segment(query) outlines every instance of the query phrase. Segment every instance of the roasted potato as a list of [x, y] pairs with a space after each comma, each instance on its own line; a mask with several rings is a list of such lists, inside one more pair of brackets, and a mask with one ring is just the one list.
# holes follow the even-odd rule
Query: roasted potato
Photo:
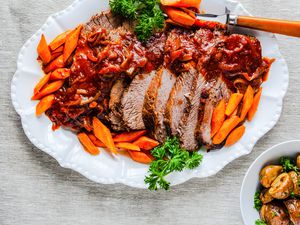
[[298, 199], [290, 199], [285, 201], [284, 202], [284, 203], [287, 209], [290, 216], [290, 218], [294, 225], [299, 225], [300, 223], [300, 200]]
[[260, 213], [261, 219], [265, 221], [268, 225], [289, 225], [290, 223], [289, 217], [287, 213], [285, 212], [284, 208], [281, 204], [275, 203], [270, 203], [262, 206]]
[[272, 201], [274, 198], [270, 195], [269, 190], [270, 189], [265, 189], [261, 191], [260, 195], [260, 199], [263, 204], [266, 204]]
[[296, 164], [299, 169], [300, 169], [300, 155], [298, 155], [296, 160]]
[[292, 180], [293, 184], [293, 191], [295, 195], [299, 195], [300, 194], [300, 190], [298, 182], [298, 176], [296, 172], [292, 171], [288, 173]]
[[266, 188], [270, 188], [270, 187], [272, 183], [280, 174], [283, 170], [282, 166], [274, 165], [270, 165], [263, 168], [260, 173], [260, 183]]
[[278, 199], [284, 199], [290, 196], [291, 192], [292, 192], [294, 187], [292, 179], [289, 175], [288, 173], [282, 173], [272, 182], [271, 187], [269, 190], [269, 193], [273, 198]]

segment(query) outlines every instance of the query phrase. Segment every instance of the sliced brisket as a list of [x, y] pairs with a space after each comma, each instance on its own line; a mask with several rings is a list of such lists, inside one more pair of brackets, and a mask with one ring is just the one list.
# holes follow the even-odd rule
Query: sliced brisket
[[227, 102], [229, 100], [231, 93], [230, 89], [228, 88], [226, 84], [222, 79], [221, 76], [219, 79], [215, 81], [215, 80], [209, 82], [204, 92], [202, 92], [202, 97], [201, 101], [202, 107], [200, 107], [201, 112], [200, 110], [199, 117], [196, 132], [196, 136], [199, 142], [203, 144], [207, 149], [212, 149], [217, 147], [213, 145], [211, 137], [211, 122], [213, 111], [214, 109], [221, 99], [223, 99]]
[[125, 91], [122, 98], [121, 102], [123, 115], [123, 120], [128, 128], [132, 130], [136, 130], [145, 129], [145, 126], [143, 120], [142, 113], [145, 95], [147, 91], [152, 79], [155, 75], [157, 71], [153, 71], [150, 73], [146, 74], [142, 74], [136, 75], [129, 86]]
[[192, 85], [194, 80], [192, 75], [191, 75], [190, 71], [181, 74], [177, 79], [175, 84], [172, 89], [168, 100], [166, 104], [165, 117], [164, 121], [167, 129], [168, 133], [174, 136], [178, 135], [178, 126], [188, 102], [187, 99], [189, 98], [191, 90]]
[[189, 151], [194, 151], [199, 149], [199, 146], [198, 141], [195, 134], [198, 121], [198, 118], [200, 103], [201, 94], [206, 82], [203, 76], [196, 71], [196, 69], [192, 68], [190, 70], [190, 74], [193, 78], [193, 83], [189, 97], [188, 99], [187, 97], [187, 104], [180, 122], [178, 130], [178, 135], [180, 140], [181, 146], [185, 149]]
[[155, 139], [161, 142], [165, 141], [167, 134], [166, 128], [164, 122], [164, 115], [167, 102], [171, 91], [176, 80], [176, 76], [167, 69], [163, 68], [164, 69], [159, 69], [154, 78], [153, 78], [146, 94], [143, 109], [143, 119], [147, 130], [151, 131], [151, 132]]
[[126, 129], [126, 127], [122, 118], [122, 113], [121, 100], [124, 92], [127, 85], [127, 82], [124, 80], [126, 79], [120, 79], [116, 81], [111, 90], [110, 96], [109, 107], [111, 111], [109, 114], [109, 118], [111, 125], [112, 129], [116, 131], [122, 131]]

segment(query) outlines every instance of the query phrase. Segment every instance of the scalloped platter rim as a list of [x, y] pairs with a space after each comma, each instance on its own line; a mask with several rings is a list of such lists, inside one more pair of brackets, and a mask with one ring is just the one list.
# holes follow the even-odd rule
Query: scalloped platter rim
[[[37, 56], [36, 49], [41, 33], [44, 33], [49, 40], [65, 30], [74, 27], [80, 23], [84, 23], [88, 21], [90, 17], [98, 12], [108, 9], [108, 0], [101, 1], [97, 0], [77, 0], [64, 10], [50, 16], [45, 23], [25, 44], [20, 51], [17, 63], [17, 70], [12, 80], [11, 87], [11, 94], [12, 102], [16, 111], [20, 115], [24, 131], [29, 140], [38, 148], [55, 158], [62, 167], [68, 168], [78, 172], [89, 179], [102, 184], [110, 184], [121, 183], [130, 186], [140, 188], [145, 188], [144, 179], [149, 166], [136, 163], [126, 157], [120, 156], [113, 158], [103, 150], [100, 155], [95, 157], [87, 154], [81, 147], [75, 135], [69, 131], [62, 129], [52, 133], [50, 120], [45, 116], [38, 118], [34, 115], [35, 102], [30, 101], [32, 91], [38, 79], [42, 76], [42, 72], [36, 60]], [[194, 177], [202, 178], [214, 175], [235, 159], [247, 154], [251, 152], [256, 142], [265, 134], [275, 126], [281, 114], [283, 99], [287, 90], [289, 78], [288, 69], [285, 61], [279, 51], [277, 40], [273, 34], [266, 33], [247, 29], [233, 28], [237, 33], [244, 33], [256, 36], [261, 41], [264, 56], [276, 59], [271, 69], [268, 81], [263, 84], [263, 92], [259, 109], [255, 118], [251, 123], [246, 123], [247, 130], [243, 138], [234, 146], [207, 153], [203, 151], [204, 157], [203, 163], [196, 170], [186, 170], [180, 173], [173, 173], [168, 177], [172, 185], [180, 184]], [[228, 0], [203, 0], [201, 6], [206, 12], [222, 13], [226, 5], [233, 13], [240, 14], [249, 14], [240, 3]]]

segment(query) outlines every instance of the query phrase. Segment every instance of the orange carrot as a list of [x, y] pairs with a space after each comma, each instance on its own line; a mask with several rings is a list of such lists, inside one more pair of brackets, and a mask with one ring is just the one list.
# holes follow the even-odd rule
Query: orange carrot
[[55, 97], [52, 93], [51, 95], [49, 95], [45, 97], [37, 104], [36, 109], [36, 116], [40, 116], [41, 115], [49, 109], [52, 105], [55, 99]]
[[129, 150], [136, 151], [141, 151], [141, 149], [139, 148], [140, 147], [131, 143], [121, 142], [118, 143], [115, 144], [115, 145], [117, 148]]
[[219, 130], [224, 122], [225, 118], [225, 110], [226, 106], [225, 101], [223, 98], [218, 104], [214, 110], [213, 113], [211, 123], [211, 137], [213, 137]]
[[46, 74], [48, 75], [43, 76], [35, 87], [34, 90], [34, 94], [36, 94], [46, 85], [50, 78], [50, 74]]
[[52, 72], [50, 76], [50, 80], [61, 80], [65, 79], [70, 76], [71, 72], [70, 69], [65, 68], [61, 68], [59, 69], [58, 69]]
[[150, 138], [146, 137], [147, 136], [143, 136], [141, 137], [132, 144], [139, 146], [139, 148], [143, 149], [144, 150], [148, 151], [153, 149], [159, 145], [159, 142]]
[[239, 127], [238, 127], [231, 132], [228, 137], [225, 144], [226, 147], [230, 146], [234, 144], [240, 140], [243, 135], [245, 131], [245, 126], [243, 125]]
[[63, 53], [64, 47], [63, 45], [59, 47], [50, 53], [53, 54], [51, 55], [59, 53]]
[[48, 64], [44, 69], [45, 73], [48, 73], [53, 71], [59, 68], [63, 68], [65, 64], [63, 60], [63, 55], [61, 55]]
[[64, 44], [66, 40], [67, 35], [71, 32], [73, 31], [71, 30], [69, 30], [67, 31], [63, 33], [62, 33], [55, 38], [49, 45], [50, 49], [53, 51], [55, 50]]
[[248, 85], [248, 87], [244, 95], [243, 100], [243, 104], [240, 117], [240, 118], [242, 122], [245, 118], [253, 103], [254, 92], [252, 87], [250, 86], [252, 85]]
[[198, 9], [201, 2], [201, 0], [161, 0], [161, 4], [165, 6], [181, 7], [188, 8], [193, 7]]
[[97, 155], [101, 152], [99, 150], [93, 143], [89, 138], [87, 134], [83, 133], [81, 133], [77, 135], [78, 138], [81, 143], [84, 147], [84, 149], [88, 152], [93, 155]]
[[48, 64], [50, 62], [51, 58], [51, 53], [46, 41], [44, 34], [42, 34], [41, 39], [38, 45], [37, 50], [38, 54], [42, 61], [44, 65]]
[[95, 117], [93, 119], [93, 124], [94, 134], [100, 141], [104, 143], [107, 148], [112, 152], [116, 154], [118, 154], [117, 153], [114, 142], [112, 136], [112, 135], [110, 131], [100, 120]]
[[140, 130], [142, 131], [138, 131], [126, 132], [118, 134], [113, 138], [114, 142], [132, 142], [134, 141], [145, 134], [146, 134], [146, 130]]
[[174, 21], [176, 23], [181, 24], [186, 26], [190, 26], [194, 25], [195, 21], [195, 18], [192, 17], [185, 12], [179, 9], [173, 7], [169, 7], [165, 6], [166, 7], [162, 7], [164, 12], [168, 15], [170, 19]]
[[94, 101], [90, 103], [89, 106], [90, 108], [94, 108], [99, 104], [95, 101]]
[[248, 112], [248, 120], [251, 121], [252, 121], [253, 118], [258, 108], [261, 97], [262, 92], [262, 88], [261, 87], [257, 93], [256, 93], [254, 97], [252, 106], [251, 107]]
[[240, 122], [240, 118], [237, 116], [233, 116], [224, 121], [224, 122], [222, 126], [215, 136], [214, 135], [213, 142], [215, 144], [220, 144], [225, 140], [228, 135]]
[[79, 37], [81, 30], [83, 27], [83, 25], [79, 25], [75, 30], [69, 33], [66, 37], [64, 50], [63, 57], [64, 62], [66, 62], [70, 56], [71, 56], [73, 51], [76, 49]]
[[102, 142], [98, 139], [92, 134], [88, 134], [88, 136], [95, 146], [103, 148], [107, 147], [102, 143], [104, 142]]
[[60, 81], [56, 81], [51, 83], [46, 86], [39, 92], [33, 95], [32, 100], [38, 100], [44, 97], [45, 96], [46, 96], [53, 93], [59, 89], [63, 86], [64, 82], [63, 80], [58, 80]]
[[229, 101], [226, 108], [225, 114], [228, 116], [230, 116], [236, 109], [243, 97], [243, 94], [237, 93], [233, 93], [230, 97]]
[[141, 151], [131, 151], [129, 150], [128, 152], [131, 158], [135, 161], [141, 163], [148, 164], [152, 162], [153, 161], [152, 157], [151, 157], [145, 153]]
[[62, 55], [62, 52], [58, 53], [53, 53], [51, 58], [51, 62], [55, 60], [57, 58]]

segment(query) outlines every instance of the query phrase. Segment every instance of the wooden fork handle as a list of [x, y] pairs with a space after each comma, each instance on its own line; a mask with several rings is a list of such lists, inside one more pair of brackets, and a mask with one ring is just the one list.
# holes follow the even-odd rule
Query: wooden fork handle
[[297, 37], [300, 37], [300, 21], [295, 21], [281, 20], [264, 18], [260, 18], [244, 16], [238, 16], [236, 21], [236, 25], [251, 28], [269, 32], [285, 35]]

